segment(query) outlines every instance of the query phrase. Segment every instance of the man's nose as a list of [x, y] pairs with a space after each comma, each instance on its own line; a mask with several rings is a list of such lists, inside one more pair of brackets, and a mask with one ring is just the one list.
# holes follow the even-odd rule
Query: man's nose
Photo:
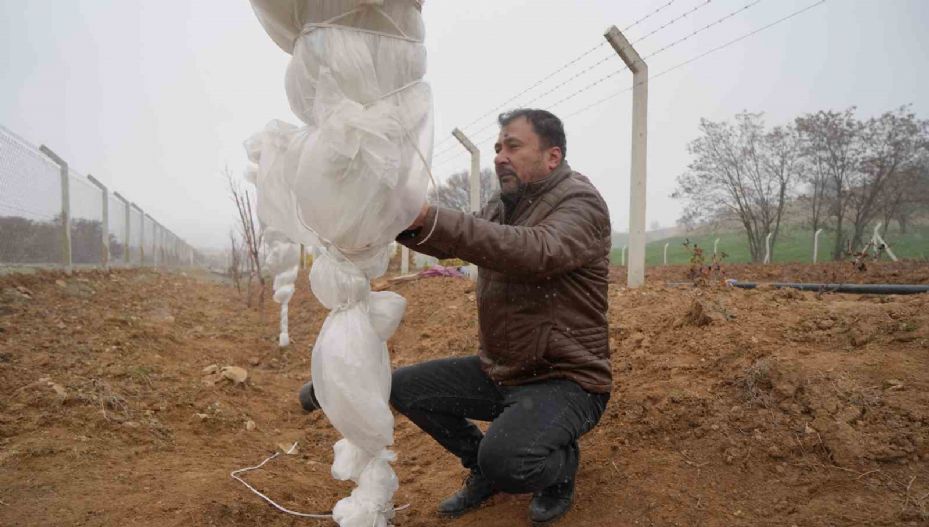
[[494, 162], [496, 166], [500, 166], [509, 162], [507, 157], [501, 149], [501, 151], [496, 153], [494, 158]]

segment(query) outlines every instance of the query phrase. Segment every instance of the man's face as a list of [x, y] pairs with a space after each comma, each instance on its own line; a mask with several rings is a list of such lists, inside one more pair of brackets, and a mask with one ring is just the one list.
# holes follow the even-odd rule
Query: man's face
[[501, 129], [495, 147], [496, 155], [494, 161], [502, 195], [515, 197], [526, 184], [547, 177], [561, 162], [561, 152], [559, 147], [542, 148], [540, 137], [536, 134], [530, 121], [523, 116], [515, 119]]

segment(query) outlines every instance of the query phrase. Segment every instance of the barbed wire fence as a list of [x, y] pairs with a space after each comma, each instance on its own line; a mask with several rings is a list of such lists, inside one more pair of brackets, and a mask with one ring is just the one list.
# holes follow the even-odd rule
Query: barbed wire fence
[[163, 268], [196, 266], [202, 263], [202, 256], [189, 244], [148, 215], [136, 204], [108, 188], [91, 176], [81, 174], [45, 146], [37, 147], [0, 124], [0, 269], [18, 267], [85, 268], [136, 267], [146, 266]]
[[[534, 83], [460, 127], [479, 146], [496, 137], [497, 113], [507, 107], [523, 107], [531, 105], [550, 110], [564, 108], [564, 103], [579, 100], [583, 103], [577, 108], [566, 108], [564, 119], [587, 111], [632, 90], [635, 86], [628, 86], [584, 105], [581, 95], [590, 94], [595, 88], [609, 86], [607, 83], [629, 69], [623, 65], [615, 66], [616, 54], [606, 42], [600, 42], [542, 77]], [[651, 59], [716, 28], [724, 26], [726, 22], [754, 7], [765, 0], [742, 1], [731, 9], [688, 32], [663, 44], [657, 44], [653, 50], [643, 55], [643, 59]], [[827, 1], [817, 0], [753, 30], [745, 33], [650, 76], [647, 82], [652, 82], [658, 78], [733, 45], [759, 33], [803, 14]], [[449, 137], [437, 141], [433, 161], [433, 169], [439, 176], [455, 171], [455, 167], [463, 164], [468, 154]], [[670, 28], [685, 20], [695, 20], [707, 6], [717, 3], [704, 0], [669, 16], [665, 21], [657, 21], [656, 27], [644, 30], [642, 35], [631, 40], [629, 44], [637, 44], [663, 34]], [[674, 4], [676, 0], [664, 3], [643, 17], [624, 27], [623, 31], [642, 25], [645, 21], [662, 14]], [[591, 76], [600, 73], [598, 77]]]

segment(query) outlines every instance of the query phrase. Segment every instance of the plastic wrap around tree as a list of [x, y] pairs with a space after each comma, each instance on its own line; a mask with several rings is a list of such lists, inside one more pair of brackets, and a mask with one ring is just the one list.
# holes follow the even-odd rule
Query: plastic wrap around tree
[[310, 274], [311, 290], [330, 311], [313, 347], [312, 374], [317, 397], [324, 411], [343, 437], [336, 445], [332, 476], [357, 483], [356, 489], [333, 508], [334, 519], [343, 527], [385, 527], [393, 515], [392, 497], [399, 484], [392, 468], [393, 418], [389, 409], [390, 367], [386, 342], [402, 318], [406, 301], [394, 293], [371, 293], [370, 280], [386, 272], [389, 243], [415, 219], [426, 196], [432, 145], [432, 98], [429, 86], [422, 81], [426, 64], [420, 1], [410, 0], [337, 1], [333, 0], [251, 0], [259, 19], [273, 40], [292, 57], [285, 76], [285, 88], [291, 108], [304, 124], [300, 128], [275, 120], [246, 143], [258, 189], [259, 217], [276, 226], [287, 240], [314, 247], [314, 261]]

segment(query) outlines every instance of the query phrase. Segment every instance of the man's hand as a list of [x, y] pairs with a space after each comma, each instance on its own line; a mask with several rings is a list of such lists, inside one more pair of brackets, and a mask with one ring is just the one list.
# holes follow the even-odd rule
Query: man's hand
[[428, 203], [424, 203], [418, 215], [410, 226], [405, 230], [411, 230], [409, 231], [420, 229], [424, 226], [426, 217], [430, 207]]

